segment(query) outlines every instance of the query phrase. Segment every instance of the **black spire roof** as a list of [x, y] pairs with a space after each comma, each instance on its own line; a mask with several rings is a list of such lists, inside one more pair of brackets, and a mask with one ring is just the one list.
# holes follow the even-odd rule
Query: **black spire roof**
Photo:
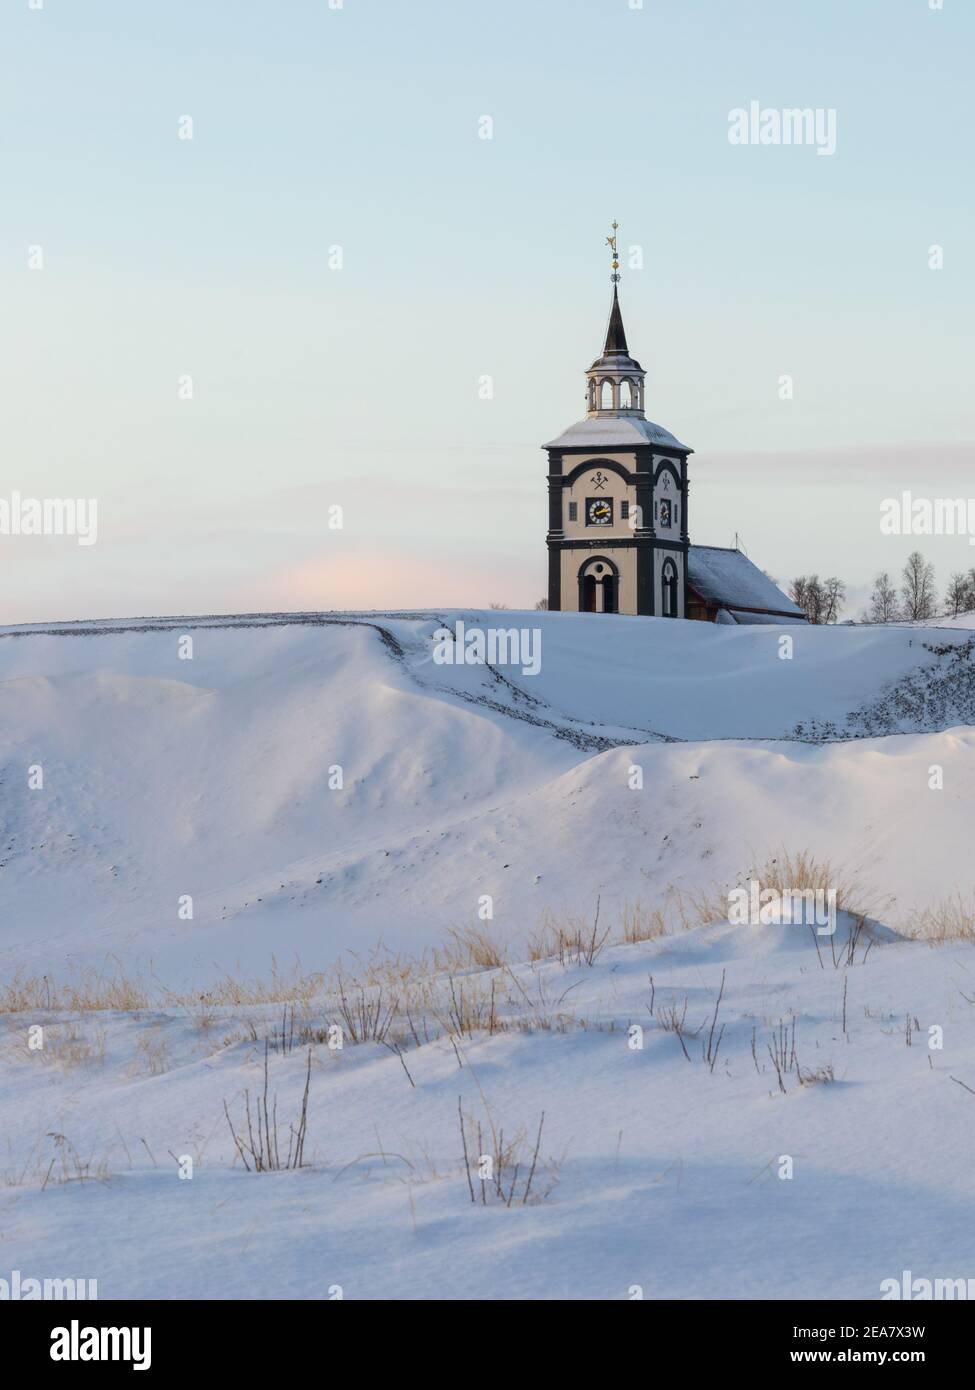
[[628, 355], [628, 350], [617, 290], [614, 284], [612, 305], [604, 348], [604, 355], [611, 353]]

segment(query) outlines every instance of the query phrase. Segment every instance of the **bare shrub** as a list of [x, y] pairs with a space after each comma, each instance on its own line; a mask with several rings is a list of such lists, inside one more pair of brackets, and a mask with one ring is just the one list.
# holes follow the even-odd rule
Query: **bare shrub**
[[376, 991], [368, 991], [359, 984], [350, 986], [345, 979], [340, 978], [338, 984], [338, 1009], [345, 1035], [354, 1045], [367, 1041], [384, 1042], [397, 1013], [397, 999], [384, 999], [384, 993], [381, 987]]
[[581, 917], [570, 918], [565, 921], [556, 921], [547, 913], [543, 915], [540, 925], [529, 937], [528, 948], [530, 960], [558, 959], [561, 965], [585, 964], [592, 967], [610, 936], [610, 927], [600, 933], [599, 926], [600, 903], [598, 898], [594, 918], [591, 925]]
[[552, 1159], [541, 1159], [541, 1146], [545, 1114], [541, 1114], [533, 1142], [523, 1126], [506, 1135], [504, 1128], [496, 1125], [488, 1109], [486, 1126], [472, 1113], [466, 1114], [458, 1096], [458, 1115], [465, 1172], [471, 1203], [483, 1205], [524, 1206], [530, 1201], [543, 1201], [554, 1188], [558, 1180], [559, 1163]]
[[245, 1113], [240, 1136], [236, 1131], [225, 1100], [224, 1110], [236, 1149], [247, 1171], [259, 1172], [297, 1169], [304, 1166], [304, 1149], [306, 1137], [311, 1063], [311, 1049], [309, 1048], [304, 1090], [299, 1114], [295, 1122], [289, 1123], [287, 1149], [283, 1160], [280, 1149], [276, 1093], [269, 1105], [268, 1046], [265, 1042], [262, 1093], [254, 1098], [254, 1114], [252, 1119], [250, 1090], [244, 1091]]
[[490, 1037], [508, 1027], [498, 1016], [498, 984], [496, 978], [492, 978], [489, 989], [479, 982], [464, 979], [456, 980], [451, 976], [448, 981], [449, 988], [441, 1002], [431, 1003], [430, 1010], [445, 1032], [459, 1036], [469, 1036], [478, 1032], [486, 1032]]
[[686, 1017], [688, 1005], [688, 1001], [685, 995], [682, 1007], [678, 1008], [675, 1002], [659, 1005], [656, 1015], [658, 1026], [664, 1031], [674, 1033], [680, 1043], [686, 1059], [691, 1060], [685, 1041], [686, 1036], [694, 1037], [699, 1030], [688, 1029], [686, 1025]]
[[54, 1144], [55, 1152], [47, 1169], [41, 1189], [43, 1191], [51, 1180], [64, 1184], [73, 1182], [106, 1181], [109, 1175], [107, 1162], [104, 1158], [96, 1163], [93, 1156], [83, 1159], [72, 1143], [63, 1133], [52, 1132], [47, 1135]]

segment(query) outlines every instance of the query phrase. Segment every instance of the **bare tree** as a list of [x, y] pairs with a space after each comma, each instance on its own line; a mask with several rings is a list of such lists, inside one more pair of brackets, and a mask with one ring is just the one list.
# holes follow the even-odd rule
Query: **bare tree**
[[822, 589], [818, 575], [802, 576], [795, 577], [790, 587], [789, 594], [795, 604], [802, 609], [809, 623], [819, 623], [822, 609]]
[[547, 611], [549, 607], [549, 602], [547, 598], [542, 598], [535, 603], [535, 611]]
[[834, 575], [822, 582], [817, 574], [807, 576], [799, 576], [793, 580], [790, 589], [790, 597], [800, 607], [811, 624], [836, 623], [846, 598], [846, 585]]
[[821, 621], [826, 624], [833, 624], [837, 622], [846, 600], [846, 587], [845, 583], [833, 575], [825, 580], [823, 588], [823, 613]]
[[889, 574], [885, 571], [877, 575], [870, 601], [868, 620], [874, 623], [888, 623], [896, 621], [899, 615], [897, 593]]
[[970, 611], [968, 605], [972, 598], [970, 586], [971, 581], [968, 575], [957, 572], [950, 577], [945, 597], [946, 611], [952, 616], [956, 616], [960, 613]]
[[935, 584], [935, 573], [933, 565], [926, 561], [919, 551], [914, 551], [909, 557], [902, 572], [903, 581], [901, 592], [904, 603], [903, 617], [915, 621], [929, 619], [935, 615], [937, 596]]

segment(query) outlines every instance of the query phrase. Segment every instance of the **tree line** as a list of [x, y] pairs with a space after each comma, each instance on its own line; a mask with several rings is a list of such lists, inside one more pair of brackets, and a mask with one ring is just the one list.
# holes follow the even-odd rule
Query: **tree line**
[[[975, 610], [975, 568], [951, 575], [943, 600], [939, 599], [934, 567], [918, 550], [910, 555], [901, 572], [901, 581], [898, 587], [887, 570], [877, 575], [867, 609], [860, 620], [875, 623], [928, 620], [937, 616], [954, 616]], [[845, 583], [835, 576], [822, 579], [816, 574], [798, 576], [792, 581], [789, 591], [790, 597], [802, 610], [809, 622], [815, 624], [837, 623], [848, 594]]]

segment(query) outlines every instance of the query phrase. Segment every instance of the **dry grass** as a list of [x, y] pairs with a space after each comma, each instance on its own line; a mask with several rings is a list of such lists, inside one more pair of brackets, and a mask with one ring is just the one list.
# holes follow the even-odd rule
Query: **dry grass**
[[672, 922], [668, 915], [666, 908], [647, 909], [639, 899], [633, 904], [625, 903], [621, 911], [622, 941], [627, 944], [636, 944], [643, 941], [656, 939], [670, 933], [673, 929]]
[[835, 1080], [835, 1071], [832, 1063], [826, 1063], [811, 1071], [804, 1071], [798, 1074], [800, 1085], [834, 1084]]
[[271, 973], [267, 979], [238, 979], [228, 974], [211, 988], [199, 994], [181, 995], [167, 991], [164, 995], [165, 1002], [172, 1006], [195, 1006], [204, 1018], [213, 1008], [257, 1006], [276, 1003], [307, 1003], [323, 992], [326, 986], [326, 976], [320, 972], [305, 972], [298, 961], [286, 972], [280, 970], [273, 957]]
[[[757, 880], [762, 890], [770, 889], [781, 895], [809, 892], [835, 893], [837, 910], [846, 912], [855, 917], [877, 917], [888, 910], [893, 902], [891, 895], [879, 894], [865, 884], [857, 871], [835, 864], [828, 858], [820, 859], [807, 850], [792, 851], [782, 848], [767, 857], [762, 865], [751, 868], [742, 875], [738, 886], [745, 886], [749, 880]], [[726, 899], [722, 917], [728, 912]]]
[[489, 970], [504, 967], [507, 958], [502, 945], [482, 926], [472, 926], [464, 928], [454, 928], [449, 931], [447, 940], [440, 949], [433, 952], [433, 960], [436, 968], [446, 971], [456, 971], [466, 969]]
[[65, 1025], [49, 1027], [44, 1030], [44, 1046], [40, 1054], [64, 1068], [89, 1067], [104, 1064], [106, 1051], [106, 1030], [98, 1025], [79, 1026], [78, 1022], [73, 1021]]
[[167, 1043], [161, 1026], [156, 1024], [138, 1037], [134, 1066], [136, 1071], [154, 1076], [164, 1074], [169, 1068]]
[[136, 1012], [149, 1007], [149, 994], [141, 982], [127, 977], [120, 971], [110, 977], [90, 969], [77, 972], [73, 978], [59, 985], [49, 976], [29, 976], [19, 971], [8, 984], [0, 986], [0, 1014], [43, 1011], [50, 1012], [96, 1012], [107, 1011]]
[[592, 922], [580, 916], [574, 916], [564, 920], [557, 920], [547, 911], [528, 940], [529, 959], [534, 962], [556, 958], [561, 965], [593, 965], [610, 938], [611, 928], [600, 928], [600, 906], [598, 898]]
[[932, 907], [914, 911], [901, 929], [904, 935], [933, 944], [940, 944], [951, 941], [975, 940], [975, 896], [966, 901], [959, 891], [954, 897], [942, 900]]
[[0, 1049], [1, 1053], [18, 1062], [44, 1063], [64, 1069], [102, 1065], [105, 1061], [107, 1040], [106, 1030], [93, 1020], [74, 1019], [63, 1023], [39, 1025], [26, 1029], [22, 1023], [12, 1026]]
[[239, 1008], [286, 1002], [306, 1003], [324, 992], [327, 977], [321, 972], [305, 972], [298, 962], [286, 973], [272, 960], [271, 974], [265, 979], [239, 979], [228, 975], [206, 991], [183, 994], [160, 987], [151, 990], [141, 979], [127, 976], [119, 965], [111, 974], [90, 968], [77, 971], [67, 980], [59, 983], [50, 975], [29, 975], [18, 971], [8, 983], [0, 985], [0, 1014], [35, 1012], [64, 1012], [68, 1013], [111, 1012], [135, 1013], [159, 1006], [193, 1009], [200, 1030], [209, 1030], [216, 1018], [215, 1010], [225, 1007]]

